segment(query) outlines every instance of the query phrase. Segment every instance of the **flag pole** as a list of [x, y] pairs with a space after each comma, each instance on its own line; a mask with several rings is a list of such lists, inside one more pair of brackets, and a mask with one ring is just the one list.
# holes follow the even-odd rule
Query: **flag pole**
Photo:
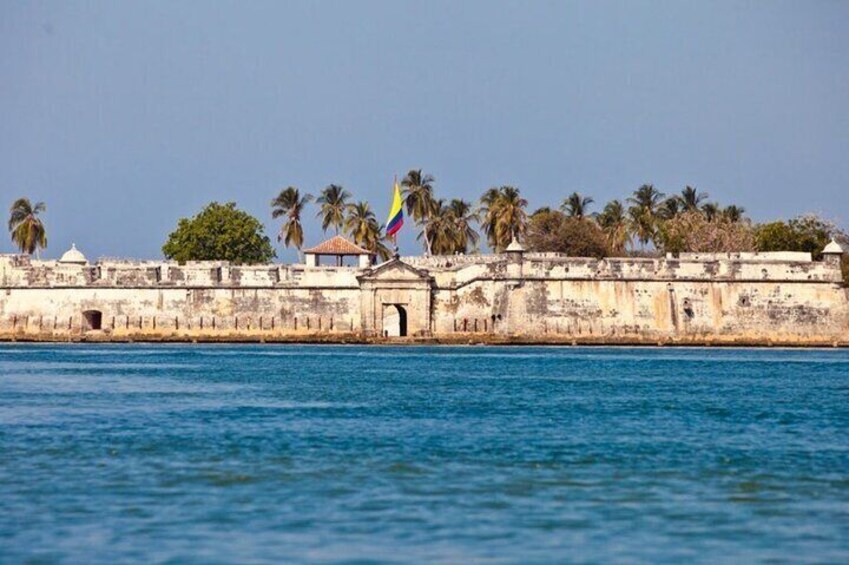
[[[397, 232], [392, 234], [394, 249], [394, 259], [398, 259], [400, 255], [398, 246], [397, 241]], [[394, 192], [397, 185], [397, 174], [395, 174], [394, 177], [392, 189], [393, 198], [394, 200]], [[403, 202], [402, 205], [403, 207]]]

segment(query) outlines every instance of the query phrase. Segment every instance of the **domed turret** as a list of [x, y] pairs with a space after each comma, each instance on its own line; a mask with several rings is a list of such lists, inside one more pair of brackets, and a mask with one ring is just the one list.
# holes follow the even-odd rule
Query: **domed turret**
[[518, 252], [520, 253], [525, 251], [524, 247], [517, 240], [514, 236], [511, 242], [508, 246], [505, 251], [513, 253]]
[[511, 242], [505, 250], [507, 261], [507, 273], [510, 278], [522, 279], [524, 247], [519, 243], [514, 234]]
[[833, 239], [823, 250], [823, 262], [836, 270], [839, 276], [841, 266], [844, 250], [841, 245]]
[[72, 248], [65, 252], [59, 260], [59, 263], [68, 264], [78, 264], [83, 265], [87, 263], [86, 257], [76, 248], [75, 244], [72, 244]]
[[841, 255], [845, 252], [841, 245], [832, 239], [830, 243], [823, 249], [823, 254], [839, 254]]

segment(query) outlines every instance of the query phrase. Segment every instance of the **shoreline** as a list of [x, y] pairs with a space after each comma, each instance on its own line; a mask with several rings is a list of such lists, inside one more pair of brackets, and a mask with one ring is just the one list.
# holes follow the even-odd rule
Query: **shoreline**
[[40, 343], [49, 344], [74, 343], [97, 344], [255, 344], [336, 345], [407, 346], [411, 347], [440, 345], [453, 346], [509, 346], [514, 347], [533, 346], [580, 347], [645, 347], [750, 348], [836, 349], [849, 348], [849, 339], [837, 340], [819, 340], [744, 338], [664, 338], [650, 339], [638, 337], [542, 337], [463, 334], [444, 336], [389, 338], [365, 336], [353, 334], [317, 335], [267, 335], [255, 334], [233, 335], [157, 335], [149, 334], [120, 336], [83, 334], [76, 335], [2, 334], [0, 338], [0, 343]]

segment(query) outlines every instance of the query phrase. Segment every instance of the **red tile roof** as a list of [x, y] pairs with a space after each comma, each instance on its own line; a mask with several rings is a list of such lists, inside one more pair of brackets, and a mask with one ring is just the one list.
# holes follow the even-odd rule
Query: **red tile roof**
[[371, 255], [372, 253], [365, 249], [342, 237], [337, 235], [330, 239], [321, 243], [314, 247], [304, 250], [304, 253], [319, 255]]

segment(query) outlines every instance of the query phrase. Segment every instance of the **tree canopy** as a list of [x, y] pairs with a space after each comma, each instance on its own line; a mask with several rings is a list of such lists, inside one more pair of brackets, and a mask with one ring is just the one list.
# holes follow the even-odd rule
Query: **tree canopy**
[[813, 215], [803, 215], [788, 221], [776, 221], [760, 225], [756, 233], [757, 251], [797, 251], [808, 252], [817, 257], [821, 256], [822, 251], [832, 238], [840, 235], [839, 231], [833, 224]]
[[528, 250], [538, 252], [555, 252], [564, 253], [572, 256], [601, 258], [609, 254], [608, 244], [604, 233], [597, 223], [585, 217], [569, 216], [559, 211], [550, 211], [542, 210], [532, 215], [529, 221], [525, 239]]
[[162, 249], [165, 256], [180, 262], [206, 260], [214, 260], [229, 261], [235, 264], [249, 264], [266, 263], [276, 256], [269, 239], [264, 233], [264, 227], [258, 219], [237, 208], [235, 202], [223, 204], [212, 202], [193, 218], [181, 218], [175, 231], [170, 234]]
[[736, 221], [721, 215], [712, 220], [692, 206], [690, 209], [660, 224], [657, 236], [657, 242], [661, 250], [674, 253], [685, 252], [700, 252], [711, 253], [755, 251], [754, 231], [749, 222]]

